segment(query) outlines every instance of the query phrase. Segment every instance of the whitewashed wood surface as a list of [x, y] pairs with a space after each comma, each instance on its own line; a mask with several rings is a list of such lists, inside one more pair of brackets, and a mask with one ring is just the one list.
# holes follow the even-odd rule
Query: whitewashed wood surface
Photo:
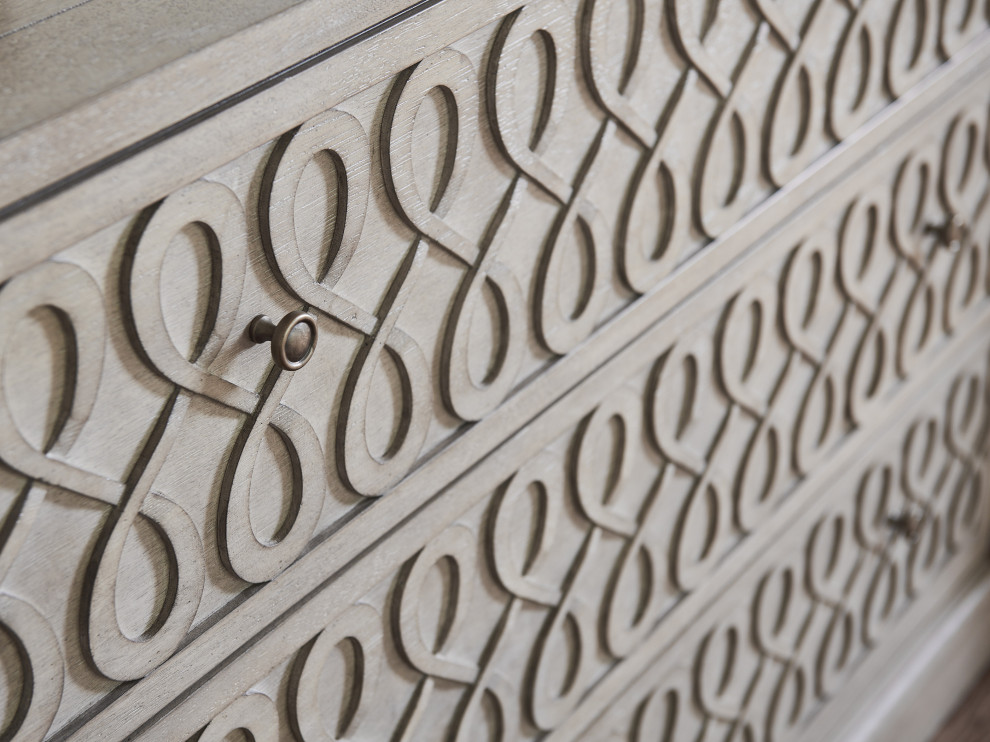
[[[986, 567], [990, 375], [990, 3], [944, 2], [605, 0], [475, 3], [441, 0], [345, 41], [401, 7], [354, 8], [324, 28], [305, 24], [338, 4], [308, 1], [223, 37], [145, 71], [113, 59], [122, 77], [67, 106], [2, 87], [11, 122], [0, 142], [0, 739], [222, 739], [240, 728], [258, 740], [822, 740], [862, 709], [899, 648], [922, 635]], [[304, 368], [284, 371], [247, 334], [253, 317], [312, 313], [320, 340]], [[0, 55], [29, 30], [40, 39], [75, 13], [108, 11], [110, 0], [95, 0], [0, 38]]]

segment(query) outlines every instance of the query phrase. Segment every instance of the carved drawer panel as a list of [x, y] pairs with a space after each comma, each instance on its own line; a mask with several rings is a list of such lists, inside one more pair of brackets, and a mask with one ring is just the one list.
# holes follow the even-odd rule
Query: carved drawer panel
[[[805, 511], [834, 503], [844, 508], [859, 482], [822, 489], [842, 470], [866, 476], [858, 461], [865, 442], [891, 435], [889, 476], [914, 476], [897, 456], [907, 413], [923, 399], [936, 411], [913, 426], [911, 464], [925, 470], [925, 483], [882, 479], [878, 495], [894, 521], [902, 515], [921, 521], [919, 541], [900, 540], [879, 514], [863, 550], [890, 548], [898, 559], [926, 560], [929, 577], [959, 551], [968, 570], [982, 557], [977, 545], [984, 503], [987, 287], [986, 242], [948, 250], [925, 227], [945, 219], [938, 184], [955, 168], [952, 144], [981, 81], [867, 167], [871, 176], [837, 186], [791, 224], [658, 323], [416, 515], [203, 688], [206, 699], [234, 687], [274, 698], [280, 723], [306, 739], [326, 728], [359, 738], [431, 738], [439, 728], [456, 738], [578, 736], [662, 652], [682, 658], [683, 632], [711, 613], [706, 606], [744, 574], [759, 579], [746, 565]], [[906, 601], [902, 564], [893, 577], [869, 563], [855, 571], [857, 592], [887, 577], [879, 621], [857, 659], [880, 637]], [[975, 225], [987, 223], [985, 168], [964, 211]], [[360, 656], [359, 692], [327, 679]], [[206, 701], [193, 698], [178, 708], [193, 730], [208, 713]], [[824, 686], [794, 722], [794, 735], [836, 689]], [[774, 547], [765, 560], [800, 557], [800, 548]], [[630, 725], [639, 712], [623, 705], [615, 717]], [[959, 452], [928, 461], [941, 444]], [[332, 540], [301, 562], [330, 553]], [[860, 602], [846, 610], [861, 621]], [[752, 678], [738, 680], [743, 696]]]
[[[986, 539], [987, 343], [970, 342], [963, 364], [931, 384], [919, 403], [907, 405], [890, 428], [843, 470], [819, 479], [817, 497], [718, 603], [706, 610], [704, 618], [684, 632], [677, 645], [651, 666], [587, 732], [589, 739], [709, 739], [737, 728], [753, 739], [839, 739], [843, 718], [830, 712], [829, 701], [850, 704], [851, 679], [867, 665], [872, 653], [899, 639], [898, 628], [919, 612], [932, 612], [975, 569], [984, 569], [980, 539]], [[912, 521], [908, 539], [892, 535], [891, 522], [897, 527]]]
[[[1, 735], [8, 738], [217, 739], [241, 727], [258, 739], [722, 739], [796, 739], [834, 728], [857, 680], [884, 669], [873, 648], [902, 640], [983, 568], [990, 294], [990, 8], [975, 3], [719, 2], [563, 2], [463, 4], [450, 0], [411, 11], [218, 104], [104, 158], [78, 144], [79, 171], [52, 170], [43, 188], [17, 167], [35, 129], [0, 141], [0, 158], [23, 172], [23, 190], [0, 189], [0, 508]], [[307, 312], [312, 339], [280, 362], [250, 329], [258, 316], [280, 317]]]

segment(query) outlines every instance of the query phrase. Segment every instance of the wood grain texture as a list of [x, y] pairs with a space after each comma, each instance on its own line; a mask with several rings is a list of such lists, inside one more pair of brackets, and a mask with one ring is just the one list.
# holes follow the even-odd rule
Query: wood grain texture
[[[718, 729], [773, 739], [845, 739], [828, 728], [843, 719], [825, 701], [850, 700], [850, 691], [856, 691], [851, 707], [860, 710], [869, 694], [878, 692], [874, 677], [858, 671], [858, 667], [896, 638], [896, 627], [914, 612], [936, 609], [940, 599], [918, 599], [926, 589], [950, 595], [953, 584], [981, 566], [980, 549], [950, 568], [952, 546], [935, 546], [954, 529], [946, 519], [928, 519], [924, 534], [912, 544], [891, 536], [883, 521], [903, 507], [894, 494], [897, 487], [913, 488], [907, 480], [898, 485], [896, 469], [913, 469], [915, 465], [895, 460], [919, 449], [918, 434], [933, 425], [933, 418], [905, 411], [908, 418], [877, 441], [879, 450], [888, 445], [894, 459], [860, 451], [861, 466], [852, 466], [828, 482], [826, 492], [808, 503], [801, 514], [749, 568], [746, 575], [704, 612], [704, 618], [688, 629], [665, 659], [654, 663], [592, 727], [589, 739], [609, 739], [613, 729], [622, 740], [657, 729], [660, 739], [686, 739]], [[945, 469], [928, 475], [949, 482]], [[966, 517], [966, 523], [980, 530], [979, 518]], [[942, 562], [945, 572], [922, 574]], [[959, 383], [950, 376], [941, 383], [950, 389]], [[751, 585], [748, 601], [743, 584]], [[983, 350], [974, 355], [982, 364]]]
[[[4, 205], [108, 158], [167, 128], [173, 127], [271, 75], [282, 73], [304, 58], [325, 50], [403, 11], [410, 3], [401, 0], [334, 3], [294, 0], [202, 4], [177, 0], [137, 6], [112, 0], [87, 0], [45, 20], [0, 38], [0, 86], [5, 102], [0, 118], [0, 162], [3, 168], [17, 170], [18, 178], [0, 182], [0, 204]], [[49, 146], [53, 138], [62, 140], [57, 147]], [[15, 18], [22, 19], [23, 11], [14, 9]], [[40, 4], [33, 3], [32, 17]]]
[[0, 140], [5, 140], [26, 129], [59, 116], [129, 82], [223, 40], [295, 4], [292, 0], [275, 3], [212, 4], [209, 10], [195, 3], [173, 2], [139, 6], [107, 0], [68, 0], [61, 2], [30, 3], [30, 7], [18, 7], [20, 3], [6, 3], [0, 18], [0, 85], [7, 103], [0, 112]]
[[[815, 738], [848, 708], [900, 634], [917, 629], [984, 564], [990, 305], [990, 47], [984, 10], [972, 3], [719, 2], [703, 15], [696, 4], [546, 0], [521, 7], [439, 4], [237, 104], [204, 121], [0, 221], [5, 281], [0, 288], [0, 576], [5, 736], [29, 739], [221, 739], [241, 728], [259, 739], [586, 739]], [[288, 372], [247, 335], [252, 319], [303, 310], [314, 316], [320, 344], [306, 368]], [[93, 209], [42, 221], [72, 199]], [[151, 157], [164, 164], [107, 186]], [[310, 82], [352, 60], [351, 76]], [[28, 237], [17, 256], [7, 240]]]

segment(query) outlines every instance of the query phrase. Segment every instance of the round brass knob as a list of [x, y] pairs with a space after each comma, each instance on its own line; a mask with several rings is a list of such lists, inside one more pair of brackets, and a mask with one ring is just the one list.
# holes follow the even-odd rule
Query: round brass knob
[[247, 329], [251, 340], [256, 343], [270, 342], [272, 356], [276, 364], [286, 370], [293, 371], [302, 368], [311, 358], [317, 345], [318, 333], [316, 321], [313, 316], [301, 311], [292, 311], [287, 314], [276, 325], [267, 315], [260, 315], [254, 318]]
[[906, 510], [895, 516], [888, 516], [887, 523], [894, 535], [903, 537], [910, 542], [916, 542], [920, 537], [924, 525], [927, 519], [927, 513], [923, 513], [911, 512]]
[[942, 224], [930, 224], [927, 228], [928, 232], [935, 235], [940, 245], [948, 249], [952, 252], [957, 252], [962, 246], [968, 236], [969, 230], [967, 223], [959, 214], [949, 213]]

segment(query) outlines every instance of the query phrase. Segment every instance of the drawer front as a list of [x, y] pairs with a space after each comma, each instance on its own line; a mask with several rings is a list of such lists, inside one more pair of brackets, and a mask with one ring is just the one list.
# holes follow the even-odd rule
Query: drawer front
[[[223, 731], [258, 692], [276, 701], [269, 715], [304, 739], [336, 727], [357, 738], [434, 738], [438, 729], [457, 738], [645, 738], [675, 722], [664, 710], [670, 688], [681, 694], [674, 741], [747, 726], [776, 740], [817, 733], [830, 700], [904, 620], [943, 605], [984, 562], [980, 536], [985, 532], [988, 320], [986, 236], [952, 253], [923, 226], [944, 220], [939, 181], [926, 175], [966, 165], [970, 156], [954, 159], [955, 137], [985, 81], [963, 87], [957, 98], [818, 200], [606, 363], [310, 599], [149, 731], [175, 728], [190, 734], [235, 687], [242, 695], [213, 724]], [[789, 620], [769, 648], [748, 644], [753, 604]], [[986, 170], [971, 193], [974, 233], [986, 234]], [[698, 682], [712, 694], [710, 708], [690, 694]], [[759, 604], [770, 574], [775, 605]], [[798, 583], [810, 572], [819, 581], [798, 595]], [[329, 553], [332, 540], [300, 562]], [[790, 578], [793, 604], [781, 602]], [[718, 642], [717, 657], [705, 654], [709, 642]]]
[[[0, 621], [5, 629], [6, 735], [28, 738], [66, 737], [216, 739], [241, 726], [260, 739], [475, 739], [641, 735], [674, 696], [700, 726], [778, 723], [774, 692], [742, 698], [774, 673], [808, 689], [783, 736], [804, 733], [840, 682], [904, 612], [924, 610], [923, 577], [970, 574], [980, 560], [973, 535], [983, 533], [990, 224], [986, 13], [972, 4], [881, 4], [726, 2], [704, 19], [690, 2], [542, 2], [467, 10], [442, 2], [316, 61], [150, 146], [1, 210], [0, 495], [6, 514], [0, 537]], [[839, 566], [850, 565], [848, 593], [794, 593], [794, 613], [827, 634], [833, 624], [861, 639], [836, 668], [814, 669], [822, 637], [741, 647], [747, 618], [728, 609], [760, 601], [769, 563], [776, 581], [819, 568], [802, 561], [823, 517], [850, 530]], [[320, 341], [304, 369], [285, 371], [247, 333], [252, 319], [303, 310], [314, 315]], [[690, 700], [651, 667], [677, 667], [701, 686], [731, 660], [706, 654], [716, 641], [740, 643], [738, 685]], [[900, 429], [907, 419], [939, 451], [918, 482], [897, 479], [910, 468]], [[867, 535], [851, 491], [871, 476], [888, 483]]]
[[[732, 732], [749, 739], [788, 740], [846, 739], [843, 728], [882, 689], [883, 667], [870, 662], [874, 654], [886, 653], [889, 661], [904, 661], [895, 653], [927, 619], [945, 609], [976, 571], [985, 572], [985, 542], [987, 531], [987, 340], [978, 330], [957, 351], [955, 367], [929, 383], [872, 442], [843, 461], [809, 478], [804, 506], [740, 578], [724, 584], [724, 591], [675, 642], [611, 702], [583, 735], [588, 739], [674, 740], [723, 739]], [[901, 526], [913, 518], [910, 533]]]

